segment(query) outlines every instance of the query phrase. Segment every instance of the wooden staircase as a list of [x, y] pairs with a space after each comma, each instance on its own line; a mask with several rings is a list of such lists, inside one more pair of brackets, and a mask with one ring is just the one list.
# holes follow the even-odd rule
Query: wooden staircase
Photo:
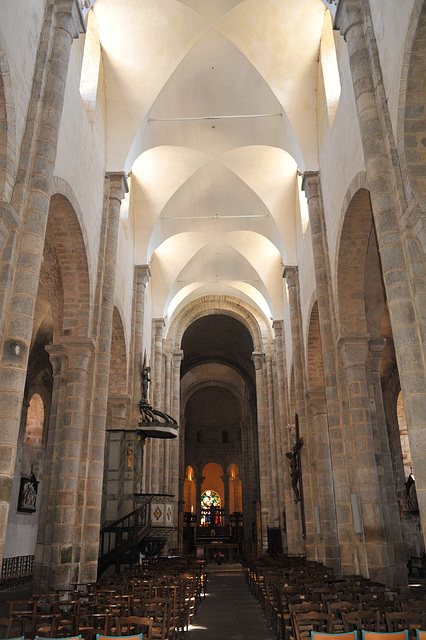
[[134, 511], [105, 527], [100, 532], [99, 558], [98, 561], [98, 577], [112, 564], [116, 564], [116, 570], [120, 571], [120, 565], [124, 563], [131, 563], [136, 554], [139, 543], [146, 537], [151, 530], [152, 525], [151, 516], [151, 507], [152, 497], [147, 497]]

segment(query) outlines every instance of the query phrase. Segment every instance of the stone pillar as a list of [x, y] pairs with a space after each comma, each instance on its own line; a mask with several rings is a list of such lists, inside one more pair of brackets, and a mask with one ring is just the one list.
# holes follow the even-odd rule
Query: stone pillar
[[[152, 319], [153, 334], [152, 337], [153, 349], [152, 347], [153, 360], [151, 367], [151, 373], [150, 402], [153, 407], [157, 409], [162, 409], [163, 405], [162, 391], [163, 357], [163, 336], [164, 322], [163, 318]], [[149, 438], [146, 447], [146, 486], [145, 491], [149, 493], [160, 493], [160, 486], [162, 486], [162, 478], [164, 466], [164, 442], [154, 438]]]
[[[345, 474], [341, 470], [345, 469], [345, 458], [343, 428], [343, 422], [340, 410], [340, 393], [337, 374], [338, 370], [335, 328], [333, 321], [333, 298], [331, 282], [327, 234], [318, 172], [305, 172], [303, 179], [303, 187], [307, 200], [314, 261], [316, 290], [324, 374], [326, 409], [325, 420], [321, 417], [321, 425], [317, 427], [326, 430], [320, 437], [329, 442], [329, 464], [325, 460], [325, 450], [323, 463], [318, 462], [318, 475], [321, 476], [321, 466], [329, 467], [332, 476], [327, 476], [331, 484], [328, 493], [327, 515], [333, 519], [328, 521], [328, 533], [324, 551], [326, 564], [334, 568], [336, 572], [341, 572], [339, 538], [342, 545], [351, 544], [346, 534], [338, 535], [339, 524], [336, 518], [336, 502], [341, 502], [346, 506], [350, 500], [350, 493]], [[323, 415], [318, 403], [311, 404], [311, 411], [319, 412]], [[322, 520], [325, 514], [321, 514]]]
[[[184, 455], [184, 450], [181, 451], [181, 442], [180, 433], [184, 433], [184, 429], [180, 423], [179, 428], [178, 437], [169, 441], [169, 450], [170, 454], [169, 463], [169, 484], [166, 493], [173, 494], [174, 510], [175, 518], [177, 519], [179, 500], [183, 499], [179, 495], [179, 476], [180, 460]], [[173, 352], [171, 359], [171, 365], [170, 380], [171, 384], [170, 401], [170, 415], [179, 422], [180, 420], [180, 369], [183, 352], [182, 350], [177, 350]], [[170, 536], [169, 543], [169, 547], [178, 547], [178, 520], [175, 520], [176, 532]]]
[[[356, 540], [355, 551], [360, 573], [375, 580], [390, 584], [392, 580], [388, 566], [393, 559], [393, 552], [389, 553], [382, 507], [382, 496], [380, 490], [371, 420], [366, 374], [366, 360], [368, 352], [368, 336], [344, 337], [339, 342], [347, 380], [352, 439], [349, 439], [349, 429], [345, 441], [347, 463], [347, 471], [351, 488], [351, 495], [357, 496], [351, 498], [352, 513]], [[357, 523], [356, 502], [358, 502], [359, 516], [359, 523]]]
[[253, 352], [252, 357], [255, 368], [257, 404], [258, 430], [259, 464], [260, 498], [260, 509], [262, 524], [262, 540], [257, 542], [264, 551], [268, 548], [267, 530], [270, 520], [270, 513], [271, 505], [269, 492], [270, 484], [269, 480], [270, 458], [270, 453], [268, 433], [268, 426], [266, 414], [267, 408], [264, 386], [264, 377], [263, 364], [265, 356], [262, 352]]
[[[277, 365], [277, 378], [278, 414], [276, 418], [277, 455], [278, 487], [278, 507], [281, 519], [280, 524], [284, 537], [286, 538], [285, 525], [283, 514], [285, 513], [286, 495], [290, 496], [291, 487], [289, 483], [285, 453], [289, 450], [288, 445], [288, 433], [287, 426], [290, 421], [288, 403], [288, 385], [286, 371], [286, 361], [284, 344], [283, 321], [274, 321], [276, 359]], [[283, 548], [287, 548], [287, 539], [284, 540]]]
[[99, 309], [97, 327], [93, 390], [89, 393], [92, 403], [86, 458], [82, 463], [85, 467], [85, 499], [81, 537], [82, 541], [82, 550], [80, 558], [80, 572], [82, 581], [94, 581], [97, 577], [98, 544], [101, 516], [105, 445], [112, 332], [115, 283], [121, 201], [128, 190], [124, 173], [106, 173], [103, 214], [106, 224], [106, 231], [103, 255], [98, 256], [103, 268], [98, 275]]
[[[34, 315], [50, 200], [53, 188], [53, 174], [65, 89], [65, 85], [72, 42], [84, 29], [77, 3], [73, 0], [58, 0], [54, 6], [54, 18], [48, 33], [43, 33], [40, 43], [39, 52], [45, 62], [40, 72], [38, 92], [41, 98], [35, 108], [35, 120], [28, 118], [25, 135], [25, 152], [21, 155], [12, 202], [15, 211], [19, 210], [23, 220], [19, 241], [14, 230], [9, 264], [7, 268], [9, 276], [14, 273], [13, 284], [9, 277], [10, 290], [3, 290], [3, 318], [4, 333], [0, 356], [0, 414], [3, 436], [0, 450], [0, 559], [2, 559], [19, 430], [29, 350], [32, 336]], [[46, 15], [52, 9], [48, 6]]]
[[230, 492], [229, 487], [230, 479], [229, 475], [226, 471], [222, 477], [224, 485], [224, 525], [229, 527], [230, 505]]
[[385, 340], [375, 339], [370, 339], [368, 343], [369, 351], [367, 377], [369, 384], [369, 390], [373, 436], [376, 454], [376, 462], [382, 499], [382, 507], [385, 525], [386, 537], [389, 547], [389, 568], [391, 583], [395, 585], [404, 585], [407, 580], [406, 558], [404, 553], [403, 542], [397, 494], [394, 475], [388, 434], [383, 403], [380, 372], [380, 366]]
[[[92, 340], [61, 338], [68, 360], [68, 369], [63, 411], [63, 425], [61, 435], [57, 473], [58, 478], [57, 483], [56, 501], [49, 515], [49, 521], [55, 523], [52, 532], [49, 584], [57, 588], [64, 588], [72, 582], [81, 582], [81, 550], [82, 546], [81, 533], [81, 525], [85, 517], [85, 478], [81, 471], [82, 459], [84, 455], [83, 447], [87, 427], [85, 423], [87, 381], [90, 362], [95, 347]], [[97, 546], [96, 555], [92, 560], [93, 564], [97, 565]], [[84, 460], [83, 467], [87, 466]]]
[[[313, 548], [315, 543], [314, 532], [314, 522], [311, 498], [310, 471], [312, 462], [309, 450], [310, 448], [309, 435], [306, 428], [306, 418], [303, 357], [304, 352], [301, 331], [300, 305], [298, 271], [297, 267], [285, 266], [284, 275], [287, 284], [290, 310], [292, 345], [293, 366], [295, 385], [296, 409], [299, 419], [300, 437], [304, 438], [304, 445], [301, 450], [302, 472], [303, 491], [304, 499], [303, 503], [294, 504], [292, 498], [291, 505], [286, 505], [289, 553], [304, 553], [305, 549], [308, 559], [315, 559], [316, 553]], [[301, 509], [304, 509], [306, 523], [306, 542], [303, 537]], [[295, 445], [295, 435], [292, 436], [291, 445]], [[290, 473], [288, 464], [287, 473]]]
[[347, 43], [367, 176], [387, 298], [405, 410], [423, 533], [426, 540], [426, 467], [424, 463], [426, 455], [426, 415], [424, 409], [426, 405], [425, 346], [426, 330], [424, 324], [425, 312], [422, 289], [419, 294], [411, 275], [412, 269], [409, 247], [404, 246], [401, 231], [400, 218], [407, 205], [402, 187], [400, 171], [384, 89], [379, 57], [371, 19], [369, 4], [366, 0], [340, 0], [335, 21]]
[[314, 504], [315, 530], [317, 540], [318, 560], [327, 566], [336, 567], [339, 553], [337, 534], [336, 513], [334, 495], [333, 479], [327, 416], [325, 389], [310, 389], [307, 394], [314, 436], [317, 473], [317, 488], [313, 500]]
[[60, 418], [64, 404], [64, 396], [66, 389], [67, 360], [64, 348], [60, 345], [51, 344], [45, 347], [52, 365], [53, 375], [53, 384], [48, 432], [43, 477], [43, 492], [34, 565], [34, 578], [35, 584], [48, 584], [51, 558], [51, 551], [52, 531], [55, 523], [49, 520], [49, 514], [53, 513], [56, 505], [58, 475], [59, 453], [62, 431], [62, 422]]
[[271, 463], [270, 468], [270, 492], [271, 508], [270, 521], [269, 525], [275, 528], [279, 527], [280, 521], [279, 493], [278, 474], [278, 463], [277, 448], [278, 446], [276, 433], [277, 429], [275, 418], [275, 410], [276, 406], [274, 394], [273, 359], [272, 355], [266, 354], [266, 373], [268, 400], [268, 411], [269, 433]]
[[[200, 474], [200, 478], [197, 474], [194, 478], [195, 485], [196, 505], [195, 511], [196, 515], [196, 521], [198, 527], [201, 522], [201, 492], [203, 478]], [[200, 473], [201, 475], [201, 470]]]
[[[143, 366], [144, 330], [145, 298], [146, 287], [150, 276], [150, 271], [148, 265], [136, 265], [134, 269], [133, 285], [132, 328], [132, 333], [130, 349], [130, 354], [131, 360], [129, 368], [129, 389], [131, 389], [131, 400], [127, 414], [127, 423], [136, 426], [140, 416], [139, 405], [142, 395], [142, 390], [141, 385], [142, 381], [141, 376]], [[145, 458], [146, 444], [138, 446], [138, 456], [141, 455], [141, 460], [138, 459], [137, 482], [137, 492], [142, 493], [146, 491], [146, 467]]]
[[142, 396], [141, 377], [144, 356], [143, 349], [145, 302], [145, 297], [146, 287], [151, 274], [148, 265], [136, 265], [134, 269], [133, 288], [132, 329], [132, 335], [131, 354], [132, 360], [130, 370], [130, 387], [132, 391], [131, 409], [129, 415], [129, 424], [137, 424], [140, 413], [139, 410], [139, 402]]

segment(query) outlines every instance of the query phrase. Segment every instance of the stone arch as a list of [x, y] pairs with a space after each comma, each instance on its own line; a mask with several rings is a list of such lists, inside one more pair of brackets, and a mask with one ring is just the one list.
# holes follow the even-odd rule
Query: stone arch
[[167, 336], [172, 342], [175, 348], [180, 348], [183, 336], [187, 328], [196, 320], [208, 315], [218, 315], [222, 314], [232, 316], [246, 327], [253, 339], [254, 351], [261, 351], [266, 349], [266, 345], [270, 345], [272, 341], [271, 327], [268, 326], [263, 316], [241, 301], [228, 296], [219, 296], [213, 295], [200, 298], [190, 303], [180, 311], [172, 321], [167, 331]]
[[63, 195], [56, 193], [51, 197], [49, 212], [48, 225], [55, 231], [51, 235], [51, 239], [54, 243], [63, 287], [63, 317], [62, 332], [65, 337], [81, 337], [89, 335], [91, 316], [91, 289], [86, 248], [80, 223], [72, 203]]
[[425, 74], [426, 42], [423, 35], [426, 25], [426, 0], [415, 0], [406, 40], [401, 79], [397, 128], [398, 149], [402, 163], [402, 170], [408, 190], [407, 196], [409, 200], [426, 197], [424, 177], [426, 170], [426, 113], [424, 107], [426, 100], [426, 91], [423, 80]]
[[344, 336], [367, 335], [367, 324], [365, 308], [365, 272], [368, 243], [374, 226], [369, 192], [364, 188], [360, 188], [352, 197], [346, 212], [337, 255], [337, 287], [338, 317], [340, 337]]
[[241, 389], [235, 385], [219, 380], [210, 379], [203, 381], [194, 383], [185, 388], [182, 399], [182, 410], [185, 414], [185, 408], [188, 401], [191, 396], [195, 393], [201, 389], [208, 387], [219, 387], [224, 388], [231, 392], [238, 400], [242, 408], [244, 400]]
[[0, 200], [4, 200], [10, 202], [16, 175], [16, 127], [15, 112], [9, 67], [3, 39], [0, 35]]
[[113, 320], [111, 344], [110, 370], [109, 385], [109, 394], [118, 395], [124, 395], [127, 391], [127, 353], [125, 336], [122, 318], [118, 309], [114, 306], [113, 313]]

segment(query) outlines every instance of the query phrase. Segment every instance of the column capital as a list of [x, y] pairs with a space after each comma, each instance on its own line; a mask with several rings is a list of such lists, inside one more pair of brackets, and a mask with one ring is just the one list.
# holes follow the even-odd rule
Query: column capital
[[312, 198], [319, 196], [319, 183], [320, 183], [318, 171], [305, 171], [303, 175], [302, 184], [302, 189], [305, 193], [306, 197], [308, 201]]
[[255, 369], [256, 371], [261, 369], [263, 365], [263, 363], [265, 359], [265, 354], [262, 352], [253, 352], [252, 355], [252, 359], [254, 363]]
[[87, 371], [88, 363], [89, 359], [94, 352], [96, 347], [95, 342], [93, 338], [86, 338], [62, 337], [60, 340], [60, 346], [62, 346], [68, 359], [69, 364], [72, 369]]
[[380, 363], [382, 359], [383, 351], [387, 343], [386, 339], [370, 339], [368, 343], [368, 347], [370, 355], [370, 362], [371, 370], [378, 373], [380, 370]]
[[124, 172], [107, 172], [105, 175], [106, 180], [109, 182], [109, 199], [116, 199], [120, 204], [125, 195], [128, 191], [128, 188], [126, 176]]
[[48, 354], [53, 370], [53, 377], [60, 375], [62, 371], [62, 365], [64, 360], [66, 356], [66, 352], [63, 346], [56, 344], [47, 344], [44, 348]]
[[84, 20], [78, 0], [56, 0], [55, 3], [56, 25], [68, 33], [72, 39], [78, 38], [80, 34], [85, 33], [86, 31]]
[[134, 276], [136, 281], [138, 285], [146, 286], [151, 276], [149, 265], [136, 265], [134, 269]]
[[275, 338], [280, 337], [283, 335], [283, 331], [284, 325], [283, 320], [274, 320], [272, 325], [275, 333]]
[[179, 364], [183, 358], [184, 357], [184, 353], [183, 350], [174, 350], [172, 353], [173, 360], [174, 364]]
[[154, 330], [154, 334], [157, 336], [162, 334], [165, 324], [164, 318], [153, 318], [152, 321], [153, 328]]
[[344, 366], [348, 368], [352, 367], [365, 366], [366, 359], [369, 349], [369, 335], [359, 335], [354, 336], [347, 336], [341, 337], [338, 341], [338, 347], [341, 352], [343, 358]]
[[363, 22], [363, 17], [361, 1], [359, 0], [340, 0], [338, 5], [334, 22], [334, 29], [340, 30], [342, 36], [347, 40], [347, 33], [350, 28]]
[[286, 265], [284, 268], [283, 274], [283, 278], [285, 278], [288, 286], [289, 287], [297, 285], [298, 281], [298, 267], [296, 266], [290, 266]]

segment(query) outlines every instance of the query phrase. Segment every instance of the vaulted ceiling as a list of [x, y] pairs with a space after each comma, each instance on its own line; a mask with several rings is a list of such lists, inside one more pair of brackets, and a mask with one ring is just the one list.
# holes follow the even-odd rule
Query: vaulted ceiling
[[317, 169], [317, 155], [315, 97], [320, 39], [327, 2], [318, 0], [97, 0], [94, 6], [101, 44], [107, 102], [108, 169], [131, 173], [129, 216], [135, 239], [135, 262], [151, 265], [153, 316], [169, 318], [190, 300], [209, 294], [226, 294], [246, 302], [269, 319], [283, 318], [282, 264], [297, 264], [297, 237], [299, 185], [298, 172]]

